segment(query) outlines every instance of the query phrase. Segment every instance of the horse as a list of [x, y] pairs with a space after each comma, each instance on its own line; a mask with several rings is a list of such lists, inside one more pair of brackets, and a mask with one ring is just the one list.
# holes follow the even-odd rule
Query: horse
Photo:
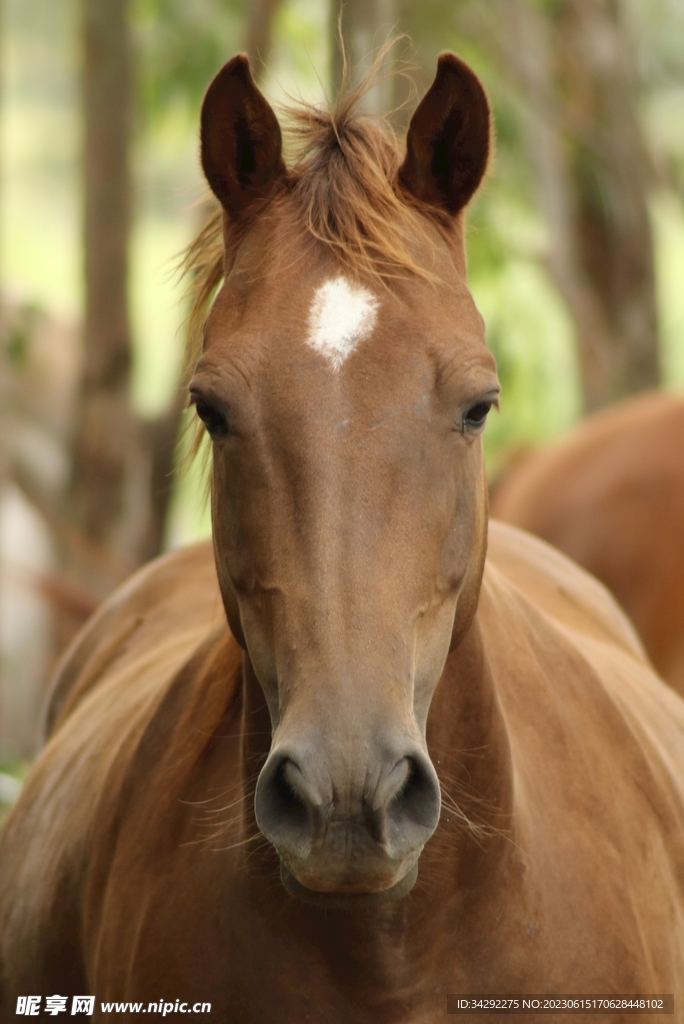
[[677, 393], [649, 392], [623, 401], [584, 420], [567, 435], [524, 459], [502, 481], [491, 497], [491, 514], [532, 532], [563, 551], [608, 586], [635, 625], [657, 672], [684, 696], [684, 483], [684, 399]]
[[603, 586], [541, 541], [500, 523], [489, 528], [481, 434], [500, 390], [481, 318], [466, 285], [465, 208], [485, 175], [490, 151], [490, 108], [480, 79], [456, 55], [445, 53], [408, 126], [405, 156], [385, 128], [355, 111], [359, 90], [346, 92], [331, 110], [302, 106], [291, 115], [296, 149], [286, 164], [280, 122], [252, 79], [246, 56], [233, 57], [210, 84], [201, 110], [201, 161], [221, 209], [220, 222], [192, 250], [203, 339], [188, 392], [211, 445], [212, 542], [174, 551], [145, 567], [106, 602], [67, 654], [55, 679], [47, 715], [47, 741], [3, 830], [0, 849], [0, 935], [4, 1020], [30, 995], [94, 998], [93, 1019], [148, 1020], [143, 1014], [180, 1012], [229, 1024], [436, 1024], [452, 1009], [514, 1006], [528, 1021], [532, 995], [613, 996], [619, 1022], [629, 1018], [624, 1000], [673, 994], [679, 1022], [684, 992], [684, 703], [652, 673], [633, 628]]

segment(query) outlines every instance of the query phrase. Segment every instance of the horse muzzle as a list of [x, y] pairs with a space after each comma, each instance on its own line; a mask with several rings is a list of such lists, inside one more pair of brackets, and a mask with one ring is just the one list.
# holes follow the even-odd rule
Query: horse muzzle
[[314, 757], [310, 751], [290, 744], [272, 750], [258, 780], [255, 801], [256, 820], [265, 837], [274, 845], [281, 859], [281, 877], [287, 890], [305, 901], [328, 905], [338, 897], [345, 903], [384, 902], [404, 896], [416, 881], [418, 856], [437, 826], [440, 812], [440, 791], [436, 774], [428, 755], [416, 745], [398, 755], [386, 753], [365, 765], [360, 758], [335, 766]]

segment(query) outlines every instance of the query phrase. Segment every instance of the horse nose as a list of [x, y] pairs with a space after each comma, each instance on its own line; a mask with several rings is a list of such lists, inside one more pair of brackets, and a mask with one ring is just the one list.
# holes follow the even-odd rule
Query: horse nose
[[311, 780], [307, 780], [294, 754], [283, 752], [272, 752], [262, 770], [257, 783], [255, 798], [255, 812], [258, 825], [265, 837], [279, 850], [286, 850], [299, 858], [305, 858], [309, 854], [313, 837], [321, 820], [326, 803], [313, 786]]
[[[391, 860], [400, 859], [424, 845], [437, 827], [441, 805], [439, 784], [435, 770], [428, 756], [417, 747], [398, 757], [383, 757], [375, 771], [363, 771], [355, 774], [377, 780], [373, 786], [359, 785], [355, 792], [353, 787], [336, 785], [342, 774], [319, 768], [294, 748], [272, 752], [262, 770], [256, 787], [255, 806], [257, 822], [263, 834], [281, 854], [288, 854], [299, 860], [307, 859], [314, 842], [323, 841], [330, 822], [348, 822], [365, 831], [368, 837]], [[348, 794], [344, 800], [332, 795], [342, 792]]]

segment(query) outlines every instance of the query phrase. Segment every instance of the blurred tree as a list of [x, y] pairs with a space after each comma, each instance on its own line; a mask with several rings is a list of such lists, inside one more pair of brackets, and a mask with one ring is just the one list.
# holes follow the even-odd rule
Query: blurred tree
[[567, 302], [576, 324], [586, 409], [598, 407], [634, 392], [660, 384], [653, 242], [646, 198], [653, 179], [645, 139], [636, 115], [635, 72], [632, 48], [620, 0], [558, 0], [542, 9], [528, 0], [513, 0], [505, 5], [508, 28], [508, 61], [526, 93], [532, 114], [527, 120], [530, 151], [550, 232], [548, 269]]
[[[388, 39], [392, 31], [395, 14], [392, 0], [330, 0], [329, 6], [330, 62], [330, 77], [333, 96], [337, 94], [343, 79], [344, 65], [342, 43], [353, 81], [360, 79], [369, 69], [376, 53]], [[391, 83], [389, 77], [383, 80], [382, 76], [362, 99], [362, 106], [368, 113], [385, 114], [391, 104]]]
[[[0, 0], [0, 140], [3, 136], [5, 105], [5, 21], [6, 17], [5, 0]], [[2, 308], [4, 295], [3, 282], [2, 249], [0, 249], [0, 326], [2, 321], [3, 312]], [[4, 174], [2, 168], [2, 153], [0, 149], [0, 209], [2, 204], [2, 197], [4, 190]]]
[[268, 58], [272, 40], [273, 23], [278, 9], [281, 4], [281, 0], [254, 0], [247, 8], [247, 20], [246, 49], [251, 61], [251, 65], [256, 78], [261, 78]]
[[129, 544], [122, 534], [122, 518], [126, 518], [126, 480], [133, 437], [133, 422], [129, 397], [131, 353], [128, 288], [131, 179], [129, 164], [132, 75], [127, 0], [83, 0], [83, 68], [82, 72], [85, 314], [84, 319], [84, 363], [76, 430], [70, 500], [73, 515], [87, 536], [114, 549], [125, 551]]
[[585, 407], [592, 410], [631, 393], [658, 385], [660, 381], [653, 245], [647, 202], [653, 174], [646, 142], [636, 112], [636, 79], [634, 57], [622, 0], [492, 0], [486, 7], [466, 0], [454, 8], [454, 26], [479, 44], [500, 67], [523, 100], [522, 117], [530, 163], [536, 182], [536, 197], [549, 229], [547, 268], [567, 304], [575, 323]]
[[[65, 501], [66, 514], [88, 542], [89, 557], [83, 558], [84, 546], [78, 546], [79, 573], [99, 597], [108, 591], [118, 578], [160, 551], [166, 507], [171, 488], [172, 461], [180, 409], [175, 407], [155, 423], [142, 421], [133, 410], [130, 392], [131, 343], [128, 301], [129, 249], [131, 214], [132, 60], [128, 0], [82, 0], [83, 56], [82, 72], [85, 308], [83, 335], [83, 369], [74, 430], [71, 477]], [[92, 558], [92, 550], [106, 552], [108, 557]], [[72, 544], [67, 556], [72, 563], [77, 553]]]
[[219, 69], [238, 49], [247, 47], [251, 57], [266, 58], [273, 19], [279, 0], [154, 0], [131, 0], [137, 52], [140, 56], [137, 69], [139, 100], [137, 113], [143, 130], [147, 130], [176, 106], [184, 109], [195, 133], [200, 102], [209, 83]]

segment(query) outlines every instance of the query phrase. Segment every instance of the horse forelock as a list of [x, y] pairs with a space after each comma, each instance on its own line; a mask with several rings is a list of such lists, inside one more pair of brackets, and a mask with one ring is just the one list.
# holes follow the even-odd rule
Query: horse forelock
[[323, 109], [303, 104], [287, 109], [286, 136], [293, 141], [297, 157], [289, 173], [294, 203], [290, 206], [291, 214], [300, 219], [308, 233], [336, 255], [346, 270], [361, 279], [370, 279], [385, 284], [394, 277], [412, 275], [437, 281], [436, 260], [435, 211], [426, 209], [400, 189], [397, 179], [401, 156], [393, 131], [387, 124], [357, 110], [362, 91], [356, 90], [341, 96], [331, 109]]

